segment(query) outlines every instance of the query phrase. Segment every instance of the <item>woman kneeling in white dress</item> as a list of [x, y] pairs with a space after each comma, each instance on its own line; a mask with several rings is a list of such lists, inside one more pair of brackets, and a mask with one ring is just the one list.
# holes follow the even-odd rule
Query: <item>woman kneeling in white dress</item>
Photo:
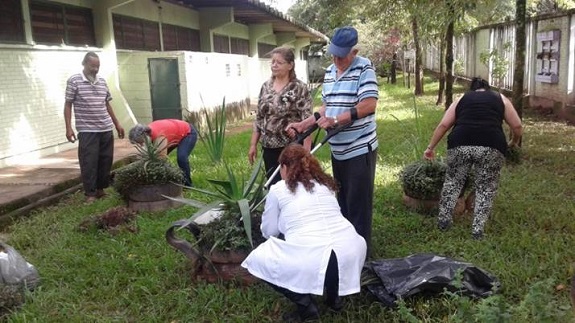
[[[327, 305], [338, 312], [344, 306], [340, 297], [360, 292], [360, 278], [366, 255], [366, 242], [355, 230], [353, 226], [341, 213], [336, 197], [337, 185], [332, 177], [323, 172], [319, 163], [302, 145], [293, 144], [286, 147], [279, 157], [280, 173], [283, 180], [272, 186], [267, 196], [261, 227], [262, 235], [268, 240], [252, 251], [242, 264], [253, 275], [267, 282], [275, 289], [297, 305], [297, 311], [284, 315], [284, 320], [291, 321], [314, 319], [319, 318], [319, 312], [311, 294], [323, 295], [325, 289]], [[285, 241], [277, 238], [280, 234], [284, 235]]]

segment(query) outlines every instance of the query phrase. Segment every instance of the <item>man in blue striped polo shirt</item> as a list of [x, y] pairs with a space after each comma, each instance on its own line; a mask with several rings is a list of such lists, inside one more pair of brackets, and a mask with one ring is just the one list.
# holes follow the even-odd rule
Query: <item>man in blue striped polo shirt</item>
[[315, 121], [323, 129], [330, 129], [340, 126], [348, 126], [329, 140], [332, 154], [332, 169], [334, 177], [340, 185], [338, 200], [342, 213], [354, 226], [356, 230], [366, 240], [369, 256], [370, 248], [374, 184], [378, 142], [377, 140], [375, 114], [378, 97], [378, 86], [375, 72], [369, 59], [357, 55], [358, 34], [355, 28], [349, 26], [336, 29], [327, 51], [333, 56], [333, 63], [327, 68], [323, 83], [322, 98], [323, 104], [319, 111], [321, 117], [316, 121], [313, 116], [301, 122], [288, 125], [286, 129], [292, 136], [296, 135], [291, 128], [301, 132], [311, 127]]
[[[119, 138], [124, 138], [124, 130], [118, 121], [110, 104], [111, 96], [105, 80], [97, 75], [100, 65], [99, 56], [93, 52], [88, 52], [82, 61], [83, 71], [68, 78], [65, 96], [64, 116], [66, 128], [66, 139], [73, 143], [78, 139], [78, 157], [80, 166], [81, 176], [86, 197], [86, 202], [90, 203], [104, 196], [104, 188], [109, 187], [109, 174], [112, 166], [114, 142], [113, 137], [113, 128], [116, 128]], [[78, 134], [77, 139], [71, 124], [72, 106], [74, 110], [75, 127]]]

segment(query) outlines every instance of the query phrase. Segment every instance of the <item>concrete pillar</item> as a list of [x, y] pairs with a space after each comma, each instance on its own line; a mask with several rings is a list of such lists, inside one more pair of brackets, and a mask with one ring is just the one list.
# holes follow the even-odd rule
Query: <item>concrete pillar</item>
[[213, 44], [212, 31], [216, 28], [225, 26], [226, 24], [234, 22], [233, 13], [233, 7], [225, 7], [223, 8], [203, 8], [199, 10], [200, 16], [200, 37], [201, 51], [206, 52], [213, 52]]
[[282, 32], [280, 33], [276, 33], [276, 36], [277, 46], [284, 46], [293, 47], [293, 44], [296, 40], [295, 33]]
[[101, 68], [99, 74], [103, 76], [106, 80], [113, 99], [111, 104], [114, 109], [114, 113], [127, 132], [137, 121], [128, 103], [124, 97], [120, 87], [118, 71], [118, 64], [114, 37], [113, 26], [112, 13], [114, 9], [132, 2], [136, 0], [102, 0], [95, 3], [93, 9], [96, 40], [97, 46], [101, 46], [104, 50], [98, 55], [100, 56]]
[[263, 38], [268, 36], [273, 35], [273, 29], [271, 24], [258, 24], [254, 25], [249, 25], [249, 53], [250, 57], [258, 57], [258, 41]]
[[309, 38], [298, 38], [294, 43], [294, 51], [296, 56], [295, 59], [303, 60], [302, 50], [306, 47], [308, 47], [310, 44], [311, 43]]
[[25, 42], [30, 45], [33, 44], [31, 21], [29, 3], [28, 1], [21, 1], [21, 5], [23, 17], [24, 26]]

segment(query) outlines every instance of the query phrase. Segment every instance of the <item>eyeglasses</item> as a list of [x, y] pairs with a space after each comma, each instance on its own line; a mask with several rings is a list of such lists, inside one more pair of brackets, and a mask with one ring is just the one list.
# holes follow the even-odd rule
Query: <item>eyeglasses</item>
[[284, 61], [280, 61], [272, 60], [270, 63], [270, 65], [275, 65], [273, 64], [282, 66], [288, 63]]

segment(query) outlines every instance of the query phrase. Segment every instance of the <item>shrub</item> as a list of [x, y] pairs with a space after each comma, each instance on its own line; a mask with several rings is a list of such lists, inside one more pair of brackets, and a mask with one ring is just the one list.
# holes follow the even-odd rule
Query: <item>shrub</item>
[[405, 194], [413, 198], [424, 200], [435, 200], [439, 199], [444, 180], [445, 174], [447, 167], [445, 163], [439, 161], [419, 160], [404, 167], [400, 174], [400, 178], [402, 185]]
[[143, 145], [135, 145], [137, 150], [136, 161], [118, 169], [114, 173], [113, 187], [124, 199], [128, 199], [129, 194], [137, 187], [145, 185], [166, 184], [171, 182], [178, 183], [183, 183], [183, 175], [181, 170], [176, 166], [170, 163], [164, 153], [166, 146], [165, 140], [153, 141], [146, 135]]
[[171, 182], [180, 183], [183, 181], [183, 176], [181, 170], [167, 161], [158, 161], [150, 162], [142, 160], [138, 160], [130, 164], [119, 169], [115, 172], [113, 186], [114, 188], [122, 197], [127, 198], [130, 193], [134, 190], [134, 187], [138, 186], [156, 184], [166, 184]]

